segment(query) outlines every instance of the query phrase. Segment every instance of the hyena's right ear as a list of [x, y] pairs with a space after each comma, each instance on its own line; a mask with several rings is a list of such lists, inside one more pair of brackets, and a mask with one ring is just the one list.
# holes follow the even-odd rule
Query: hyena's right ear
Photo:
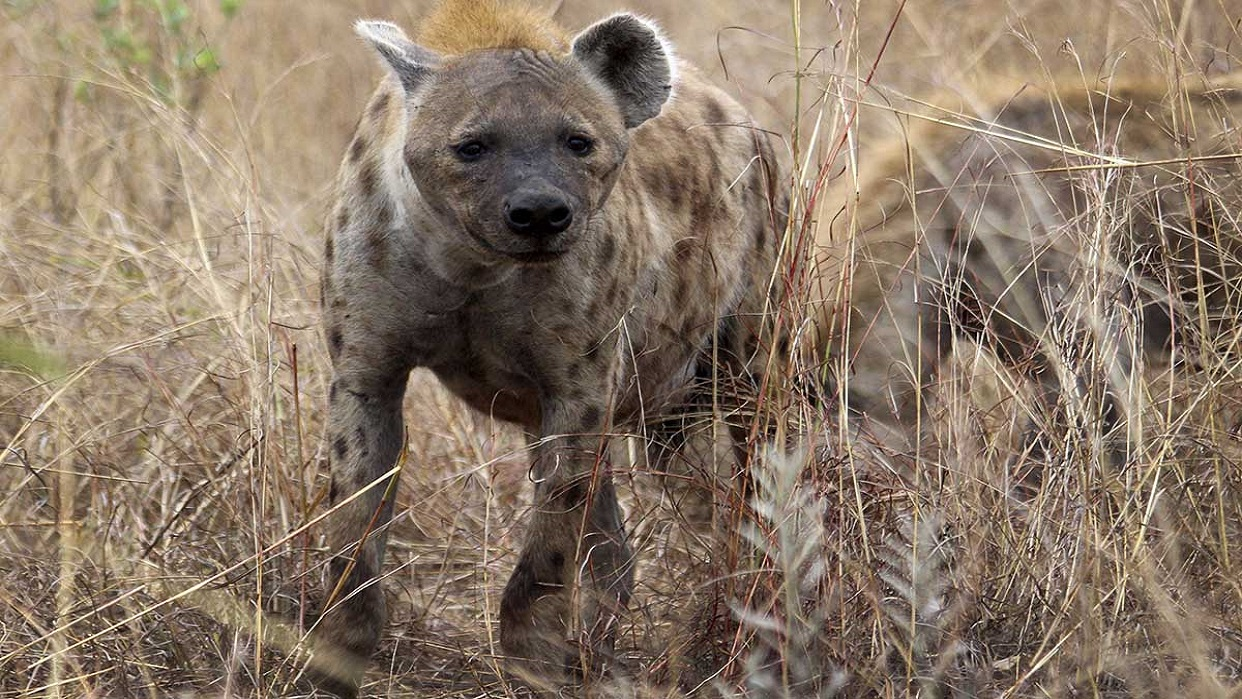
[[401, 28], [391, 22], [372, 20], [360, 20], [355, 23], [355, 31], [375, 48], [400, 81], [407, 93], [411, 92], [426, 81], [440, 61], [438, 54], [415, 44], [409, 39]]

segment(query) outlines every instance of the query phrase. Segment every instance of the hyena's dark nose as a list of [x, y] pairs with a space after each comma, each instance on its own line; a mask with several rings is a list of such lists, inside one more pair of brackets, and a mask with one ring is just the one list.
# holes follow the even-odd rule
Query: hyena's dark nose
[[539, 238], [551, 236], [565, 231], [572, 223], [573, 213], [565, 199], [559, 195], [545, 192], [517, 192], [509, 197], [504, 206], [504, 214], [507, 225], [514, 232], [521, 235]]

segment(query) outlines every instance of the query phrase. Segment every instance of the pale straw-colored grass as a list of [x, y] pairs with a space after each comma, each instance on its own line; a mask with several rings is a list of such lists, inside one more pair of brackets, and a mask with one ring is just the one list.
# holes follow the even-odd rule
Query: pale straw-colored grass
[[[416, 21], [426, 3], [337, 5], [246, 0], [231, 21], [211, 2], [194, 3], [185, 39], [172, 41], [146, 2], [121, 0], [119, 10], [150, 49], [149, 59], [121, 61], [107, 51], [90, 3], [9, 1], [0, 5], [0, 559], [0, 697], [302, 696], [313, 691], [300, 678], [301, 606], [319, 599], [327, 469], [321, 438], [328, 364], [316, 318], [321, 229], [336, 164], [379, 69], [349, 29], [357, 15]], [[728, 418], [760, 421], [749, 494], [739, 493], [719, 443], [695, 451], [700, 468], [654, 475], [640, 463], [622, 482], [639, 562], [638, 590], [619, 644], [631, 671], [598, 691], [607, 696], [1056, 696], [1238, 697], [1242, 691], [1242, 382], [1239, 280], [1231, 280], [1232, 314], [1189, 372], [1151, 366], [1106, 386], [1124, 402], [1120, 424], [1096, 421], [1103, 385], [1053, 409], [984, 349], [961, 346], [941, 378], [921, 441], [894, 438], [882, 424], [861, 426], [832, 411], [838, 400], [794, 381], [772, 382], [755, 412]], [[683, 54], [728, 87], [789, 144], [796, 212], [786, 251], [792, 259], [835, 212], [806, 212], [891, 136], [886, 127], [902, 111], [973, 126], [1018, 84], [1120, 77], [1158, 81], [1172, 91], [1237, 67], [1239, 4], [1233, 0], [835, 2], [718, 0], [701, 4], [628, 3], [662, 21]], [[516, 434], [461, 407], [420, 372], [407, 400], [408, 445], [385, 577], [393, 614], [366, 691], [382, 697], [505, 697], [513, 692], [499, 673], [496, 620], [499, 592], [515, 559], [527, 495], [526, 463]], [[208, 77], [157, 74], [184, 47], [210, 47], [223, 68]], [[1098, 368], [1074, 354], [1052, 356], [1066, 386], [1100, 379]], [[572, 27], [616, 9], [612, 2], [564, 2], [559, 15]], [[1093, 328], [1103, 312], [1085, 285], [1075, 307]], [[1068, 347], [1083, 322], [1050, 327], [1049, 347]], [[1089, 207], [1079, 231], [1121, 212]], [[805, 338], [799, 302], [780, 317]], [[636, 439], [619, 449], [642, 454]]]

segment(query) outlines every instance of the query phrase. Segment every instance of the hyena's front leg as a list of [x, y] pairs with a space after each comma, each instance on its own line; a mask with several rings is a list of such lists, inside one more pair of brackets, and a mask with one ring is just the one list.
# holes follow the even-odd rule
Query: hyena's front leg
[[602, 672], [611, 656], [616, 622], [630, 597], [633, 575], [631, 554], [627, 544], [611, 475], [605, 460], [609, 410], [606, 404], [564, 402], [545, 407], [543, 437], [532, 449], [535, 490], [533, 513], [528, 526], [522, 555], [505, 589], [501, 606], [501, 644], [525, 679], [546, 682], [579, 668], [590, 673]]
[[364, 379], [339, 367], [330, 390], [328, 428], [331, 474], [330, 500], [333, 506], [342, 503], [328, 521], [328, 543], [331, 553], [326, 580], [324, 610], [315, 627], [312, 638], [314, 657], [311, 668], [319, 687], [346, 699], [356, 696], [369, 657], [378, 643], [386, 618], [385, 600], [379, 581], [386, 539], [386, 528], [392, 516], [395, 484], [381, 477], [396, 465], [404, 440], [401, 408], [406, 380], [405, 371]]

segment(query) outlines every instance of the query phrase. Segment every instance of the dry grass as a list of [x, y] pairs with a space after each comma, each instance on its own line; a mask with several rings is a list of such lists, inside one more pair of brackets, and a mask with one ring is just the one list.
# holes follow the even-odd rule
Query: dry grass
[[[119, 61], [86, 3], [13, 1], [0, 3], [0, 552], [0, 696], [294, 696], [310, 693], [289, 653], [300, 639], [302, 601], [317, 596], [323, 559], [318, 530], [327, 485], [321, 428], [328, 363], [316, 322], [320, 223], [337, 161], [379, 69], [349, 28], [358, 15], [388, 16], [410, 25], [424, 9], [251, 0], [229, 21], [214, 3], [196, 3], [183, 37], [174, 41], [145, 1], [121, 0], [119, 14], [150, 51]], [[983, 353], [962, 348], [937, 391], [938, 420], [914, 447], [832, 417], [793, 389], [776, 387], [762, 414], [804, 447], [755, 461], [756, 503], [703, 522], [704, 478], [666, 489], [640, 466], [629, 479], [627, 507], [641, 571], [633, 611], [621, 641], [633, 673], [603, 691], [615, 696], [1077, 696], [1242, 697], [1242, 376], [1238, 314], [1192, 372], [1152, 369], [1130, 379], [1120, 457], [1101, 449], [1111, 428], [1088, 421], [1045, 429], [1037, 450], [1012, 425], [1049, 416], [1016, 376]], [[971, 115], [997, 96], [997, 84], [1125, 76], [1157, 80], [1173, 89], [1238, 68], [1242, 5], [1232, 0], [1103, 0], [1076, 7], [1054, 0], [799, 3], [795, 0], [724, 0], [692, 6], [648, 0], [630, 4], [662, 20], [683, 53], [733, 88], [767, 126], [788, 134], [804, 185], [827, 163], [842, 168], [880, 131], [874, 109], [855, 112], [855, 96], [938, 95], [938, 103]], [[369, 677], [374, 695], [424, 697], [506, 696], [496, 661], [496, 605], [518, 545], [527, 465], [512, 433], [462, 408], [419, 373], [408, 398], [409, 451], [387, 558], [392, 623]], [[171, 67], [179, 49], [211, 46], [223, 69], [207, 76]], [[559, 14], [572, 27], [615, 8], [611, 2], [565, 2]]]

